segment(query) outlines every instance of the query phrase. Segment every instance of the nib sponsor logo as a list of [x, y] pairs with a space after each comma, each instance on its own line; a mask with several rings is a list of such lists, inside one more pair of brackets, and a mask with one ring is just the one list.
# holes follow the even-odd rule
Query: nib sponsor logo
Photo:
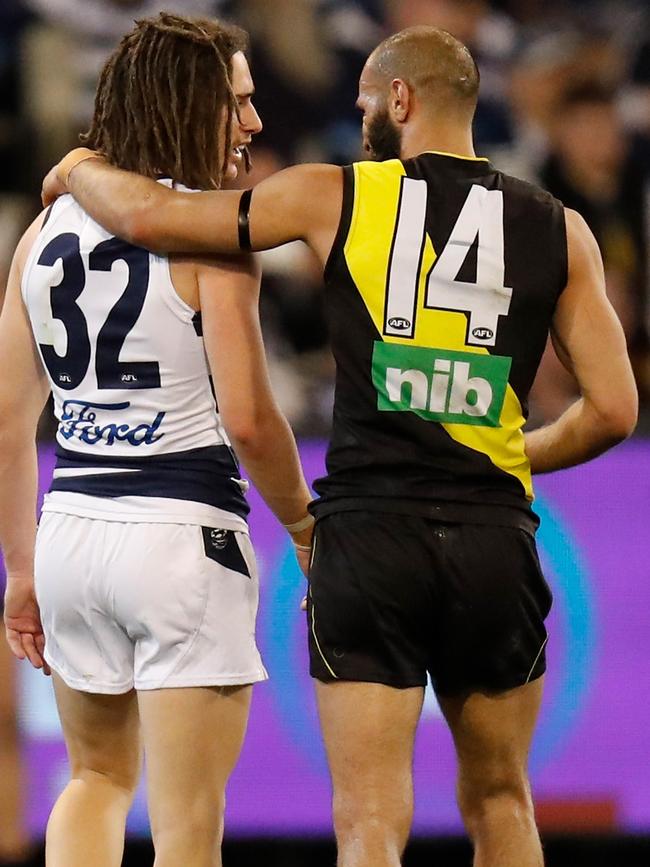
[[372, 369], [373, 382], [378, 394], [378, 410], [383, 411], [412, 412], [427, 420], [453, 424], [468, 424], [498, 427], [508, 382], [511, 360], [507, 357], [384, 343], [377, 340], [374, 347]]

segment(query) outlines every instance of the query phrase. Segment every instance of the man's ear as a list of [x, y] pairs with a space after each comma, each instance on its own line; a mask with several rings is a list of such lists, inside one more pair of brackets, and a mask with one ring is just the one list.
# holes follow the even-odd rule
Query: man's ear
[[412, 94], [406, 82], [400, 79], [394, 79], [391, 83], [391, 88], [389, 104], [394, 120], [399, 123], [403, 123], [407, 120], [412, 108]]

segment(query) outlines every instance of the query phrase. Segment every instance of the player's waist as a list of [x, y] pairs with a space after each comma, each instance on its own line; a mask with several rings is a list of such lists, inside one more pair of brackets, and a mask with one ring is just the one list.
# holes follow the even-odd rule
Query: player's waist
[[57, 461], [50, 490], [54, 492], [64, 492], [109, 499], [128, 497], [165, 499], [200, 504], [245, 518], [250, 510], [244, 495], [249, 485], [240, 476], [236, 460], [230, 447], [225, 445], [209, 446], [182, 452], [153, 455], [145, 457], [105, 455], [90, 455], [69, 450], [57, 445]]
[[533, 512], [524, 487], [516, 477], [501, 471], [489, 464], [463, 469], [457, 466], [455, 474], [450, 469], [430, 465], [409, 463], [406, 459], [401, 463], [378, 462], [366, 464], [360, 459], [355, 467], [340, 464], [328, 457], [328, 475], [315, 481], [313, 486], [318, 496], [313, 506], [314, 514], [318, 516], [335, 511], [361, 507], [368, 510], [391, 511], [392, 506], [399, 512], [453, 522], [496, 524], [520, 526], [522, 521], [534, 530], [539, 522]]
[[349, 511], [379, 512], [388, 514], [418, 516], [445, 523], [516, 527], [534, 535], [539, 524], [539, 519], [525, 500], [509, 502], [486, 502], [391, 496], [372, 495], [338, 496], [331, 494], [324, 494], [310, 504], [309, 509], [317, 520], [331, 514]]
[[169, 497], [160, 498], [147, 496], [98, 497], [69, 491], [54, 491], [46, 494], [42, 509], [42, 513], [56, 513], [72, 515], [86, 518], [124, 523], [156, 523], [193, 525], [248, 532], [248, 526], [244, 516], [195, 501], [180, 500]]

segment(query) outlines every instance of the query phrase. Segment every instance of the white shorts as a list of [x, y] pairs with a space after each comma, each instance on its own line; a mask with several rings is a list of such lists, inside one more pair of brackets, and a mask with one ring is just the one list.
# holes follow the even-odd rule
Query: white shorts
[[56, 513], [44, 513], [38, 529], [35, 559], [35, 585], [46, 641], [45, 656], [51, 667], [70, 687], [86, 692], [116, 694], [135, 689], [248, 684], [268, 678], [255, 643], [255, 621], [258, 603], [258, 577], [254, 554], [248, 533], [190, 525], [107, 521]]

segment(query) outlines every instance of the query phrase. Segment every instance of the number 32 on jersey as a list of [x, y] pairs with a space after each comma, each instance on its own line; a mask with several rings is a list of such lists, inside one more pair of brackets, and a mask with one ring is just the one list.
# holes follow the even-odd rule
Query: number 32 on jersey
[[[147, 293], [149, 280], [149, 255], [147, 251], [129, 246], [114, 237], [98, 244], [88, 255], [88, 266], [90, 271], [110, 272], [116, 261], [124, 261], [129, 272], [125, 289], [114, 305], [97, 333], [95, 351], [95, 373], [98, 389], [160, 388], [160, 374], [158, 361], [121, 361], [122, 350], [141, 313]], [[52, 267], [61, 261], [62, 279], [50, 288], [51, 318], [62, 323], [65, 333], [66, 352], [59, 354], [51, 341], [38, 340], [44, 362], [54, 383], [60, 388], [68, 391], [77, 388], [85, 378], [91, 361], [92, 349], [86, 317], [77, 302], [86, 285], [87, 276], [80, 250], [79, 236], [69, 232], [58, 235], [45, 246], [38, 260], [38, 264]], [[48, 327], [43, 330], [48, 337], [52, 330]]]
[[[479, 185], [473, 185], [451, 232], [449, 239], [430, 270], [426, 283], [424, 308], [469, 313], [466, 340], [466, 345], [487, 347], [495, 345], [500, 316], [508, 315], [513, 289], [504, 286], [505, 276], [503, 210], [503, 193], [499, 190], [489, 190]], [[417, 310], [417, 295], [426, 235], [427, 185], [425, 181], [404, 177], [388, 272], [383, 333], [387, 336], [414, 338]], [[477, 246], [476, 283], [461, 281], [457, 279], [464, 262], [475, 242]]]

